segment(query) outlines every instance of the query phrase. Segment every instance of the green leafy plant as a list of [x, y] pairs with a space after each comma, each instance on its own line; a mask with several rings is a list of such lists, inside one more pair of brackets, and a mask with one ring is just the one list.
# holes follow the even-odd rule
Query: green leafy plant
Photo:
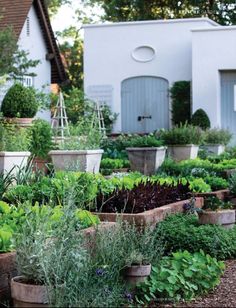
[[210, 121], [208, 116], [204, 110], [202, 109], [197, 109], [192, 116], [191, 120], [191, 124], [195, 126], [197, 126], [203, 129], [204, 130], [210, 128]]
[[39, 106], [37, 101], [36, 98], [35, 90], [32, 88], [28, 88], [19, 83], [15, 83], [8, 91], [3, 100], [1, 108], [1, 111], [5, 117], [10, 117], [33, 118], [38, 110], [38, 106]]
[[106, 105], [108, 104], [104, 104], [101, 106], [101, 110], [104, 121], [104, 124], [106, 129], [106, 133], [108, 134], [112, 132], [112, 130], [113, 126], [116, 121], [118, 117], [118, 113], [116, 113], [112, 112], [110, 106]]
[[186, 251], [179, 251], [172, 254], [172, 256], [163, 258], [158, 266], [153, 268], [149, 279], [139, 286], [139, 290], [143, 293], [143, 301], [140, 303], [149, 302], [159, 297], [175, 301], [184, 300], [190, 300], [197, 295], [200, 295], [205, 293], [212, 289], [220, 283], [220, 277], [225, 268], [224, 263], [213, 258], [210, 255], [206, 254], [201, 250], [192, 254], [185, 250]]
[[235, 244], [236, 238], [236, 227], [229, 230], [223, 228], [217, 225], [200, 225], [196, 216], [194, 215], [174, 214], [169, 216], [163, 221], [158, 224], [156, 228], [157, 236], [160, 236], [165, 244], [165, 249], [164, 254], [168, 255], [178, 250], [187, 250], [192, 253], [201, 250], [220, 260], [231, 259], [236, 258], [236, 248]]
[[163, 130], [158, 132], [157, 135], [163, 140], [165, 144], [170, 145], [176, 145], [193, 144], [200, 145], [203, 141], [204, 137], [201, 129], [197, 127], [185, 124], [184, 125], [180, 124], [180, 125], [173, 128], [168, 131]]
[[20, 129], [16, 126], [9, 124], [1, 122], [0, 123], [0, 151], [17, 151], [15, 152], [24, 151], [28, 151], [29, 149], [29, 144], [30, 140], [28, 131], [27, 130], [22, 128]]
[[190, 87], [190, 81], [178, 81], [173, 84], [173, 85], [170, 90], [171, 97], [172, 101], [172, 121], [174, 125], [179, 125], [182, 123], [190, 122], [190, 92], [191, 94]]
[[225, 202], [214, 196], [208, 196], [210, 197], [205, 198], [204, 202], [204, 206], [203, 206], [202, 210], [211, 211], [216, 211], [226, 209], [231, 209], [233, 208], [233, 204], [229, 202]]
[[205, 182], [210, 185], [212, 191], [220, 190], [228, 188], [228, 181], [220, 177], [214, 176], [206, 176], [204, 179]]
[[190, 185], [190, 187], [189, 185], [191, 191], [197, 193], [201, 193], [210, 192], [211, 190], [210, 184], [209, 186], [203, 179], [199, 178], [194, 178], [196, 179], [193, 179], [189, 181]]
[[52, 140], [52, 133], [50, 124], [46, 121], [41, 119], [33, 120], [33, 124], [29, 132], [30, 136], [30, 140], [29, 149], [32, 155], [39, 158], [46, 159], [48, 156], [48, 152], [52, 149], [53, 145]]
[[232, 137], [232, 132], [231, 134], [228, 130], [222, 129], [214, 128], [206, 131], [205, 136], [205, 143], [208, 144], [219, 144], [224, 145], [226, 146], [230, 141]]
[[230, 191], [233, 196], [236, 196], [236, 173], [234, 173], [230, 176], [229, 183], [229, 187]]

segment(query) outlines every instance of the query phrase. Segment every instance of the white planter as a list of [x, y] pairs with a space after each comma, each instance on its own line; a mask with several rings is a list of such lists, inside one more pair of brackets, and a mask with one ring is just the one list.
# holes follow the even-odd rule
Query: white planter
[[206, 151], [207, 149], [207, 152], [214, 154], [219, 155], [225, 151], [225, 146], [220, 144], [206, 144], [208, 145], [204, 145], [203, 147]]
[[[30, 152], [0, 152], [0, 172], [8, 173], [14, 167], [22, 167], [26, 166], [28, 158], [29, 158], [30, 154]], [[19, 168], [14, 168], [12, 172], [13, 175], [15, 175], [18, 170], [17, 169]]]
[[211, 211], [205, 211], [203, 212], [198, 214], [199, 216], [199, 220], [200, 224], [217, 224], [222, 226], [225, 228], [233, 228], [235, 225], [235, 210], [225, 209], [227, 210]]
[[156, 173], [156, 172], [163, 162], [165, 158], [166, 151], [166, 147], [141, 147], [139, 148], [125, 148], [128, 153], [130, 163], [132, 172], [133, 171], [138, 171], [146, 175], [151, 175]]
[[99, 171], [103, 150], [97, 149], [99, 150], [60, 150], [50, 151], [49, 154], [51, 156], [55, 171], [65, 170], [80, 171], [85, 172], [98, 173]]
[[186, 160], [189, 159], [193, 159], [197, 158], [199, 147], [198, 145], [189, 144], [187, 145], [172, 145], [168, 146], [168, 156], [170, 156], [173, 160], [178, 161]]

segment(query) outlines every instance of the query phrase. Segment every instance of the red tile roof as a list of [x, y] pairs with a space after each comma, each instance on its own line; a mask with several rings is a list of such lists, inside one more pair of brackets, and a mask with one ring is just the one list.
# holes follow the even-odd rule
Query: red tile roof
[[33, 4], [34, 6], [47, 47], [48, 55], [50, 55], [51, 69], [51, 83], [62, 83], [68, 80], [62, 61], [60, 54], [54, 35], [50, 22], [48, 12], [43, 0], [0, 0], [0, 30], [7, 26], [12, 26], [18, 39], [30, 9]]

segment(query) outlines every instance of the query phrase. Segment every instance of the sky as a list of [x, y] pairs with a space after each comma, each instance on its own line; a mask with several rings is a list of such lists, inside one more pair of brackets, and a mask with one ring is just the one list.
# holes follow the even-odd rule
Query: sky
[[[63, 5], [59, 10], [57, 14], [53, 17], [51, 21], [52, 25], [54, 31], [61, 31], [70, 26], [70, 25], [77, 26], [78, 30], [81, 26], [81, 23], [77, 22], [75, 16], [75, 11], [78, 9], [83, 8], [83, 6], [80, 1], [81, 0], [72, 0], [72, 5]], [[101, 10], [98, 8], [96, 8], [92, 10], [91, 8], [86, 8], [86, 13], [89, 17], [92, 13], [101, 14]]]

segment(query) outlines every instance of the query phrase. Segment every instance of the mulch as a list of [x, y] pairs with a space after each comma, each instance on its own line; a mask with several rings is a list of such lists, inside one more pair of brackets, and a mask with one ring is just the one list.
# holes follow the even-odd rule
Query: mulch
[[221, 277], [221, 281], [219, 285], [215, 289], [209, 293], [195, 300], [188, 303], [181, 304], [168, 306], [169, 307], [225, 307], [236, 307], [236, 260], [225, 261], [226, 269], [223, 276]]

